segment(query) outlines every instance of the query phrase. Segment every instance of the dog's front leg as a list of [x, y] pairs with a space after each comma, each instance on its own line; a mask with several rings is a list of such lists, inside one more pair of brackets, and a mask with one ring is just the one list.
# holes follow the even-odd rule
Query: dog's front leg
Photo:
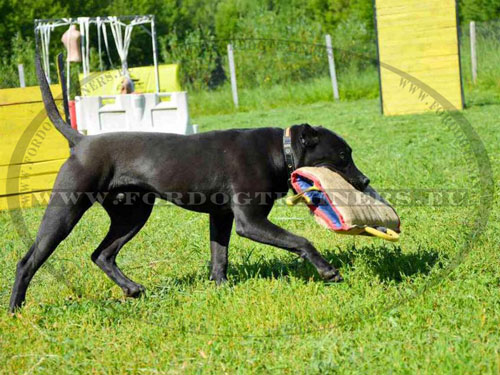
[[228, 247], [230, 239], [232, 226], [234, 218], [233, 214], [231, 212], [223, 214], [210, 214], [210, 236], [211, 258], [211, 272], [210, 279], [214, 281], [218, 284], [220, 284], [227, 281], [228, 254]]
[[236, 206], [233, 210], [235, 217], [236, 227], [236, 231], [239, 235], [253, 240], [262, 243], [285, 249], [294, 253], [309, 261], [314, 265], [321, 277], [328, 281], [339, 282], [343, 280], [342, 276], [333, 266], [328, 263], [307, 239], [293, 234], [281, 228], [268, 220], [267, 216], [271, 208], [266, 206], [258, 205], [248, 205], [244, 206]]

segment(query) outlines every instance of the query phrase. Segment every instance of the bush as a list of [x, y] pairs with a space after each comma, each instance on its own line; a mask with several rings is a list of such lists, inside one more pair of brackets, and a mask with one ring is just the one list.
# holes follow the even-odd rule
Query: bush
[[180, 65], [180, 79], [183, 86], [193, 90], [201, 90], [213, 87], [217, 85], [217, 80], [215, 77], [217, 73], [216, 69], [218, 61], [218, 55], [214, 36], [209, 32], [202, 32], [202, 30], [195, 30], [187, 35], [184, 40], [179, 39], [176, 33], [172, 33], [171, 36], [160, 38], [160, 50], [163, 60], [167, 63], [176, 63]]
[[291, 23], [288, 14], [278, 14], [269, 10], [253, 17], [247, 17], [240, 22], [239, 30], [230, 41], [234, 44], [236, 72], [239, 86], [246, 88], [261, 86], [267, 86], [308, 80], [328, 74], [328, 65], [323, 32], [320, 25], [299, 14]]
[[335, 57], [337, 64], [339, 70], [352, 71], [353, 69], [360, 71], [377, 66], [376, 42], [374, 28], [369, 28], [367, 24], [358, 18], [354, 17], [340, 22], [335, 29], [332, 35], [332, 41], [335, 51]]
[[[181, 79], [184, 85], [192, 89], [214, 88], [222, 83], [229, 74], [227, 55], [227, 44], [232, 43], [234, 51], [238, 88], [269, 87], [276, 84], [283, 85], [311, 80], [329, 76], [328, 63], [325, 42], [326, 29], [322, 20], [307, 14], [307, 6], [296, 7], [279, 2], [271, 2], [238, 0], [220, 2], [215, 15], [215, 31], [217, 39], [209, 32], [194, 31], [181, 40], [175, 34], [162, 40], [162, 55], [166, 62], [179, 62], [181, 66]], [[345, 76], [376, 66], [376, 48], [373, 28], [364, 18], [352, 17], [346, 20], [336, 20], [331, 32], [336, 62], [337, 71]]]
[[19, 87], [20, 83], [19, 81], [18, 64], [23, 64], [25, 77], [26, 86], [36, 85], [37, 81], [34, 64], [34, 46], [33, 41], [29, 38], [24, 39], [19, 32], [11, 39], [11, 54], [2, 56], [0, 67], [0, 88]]

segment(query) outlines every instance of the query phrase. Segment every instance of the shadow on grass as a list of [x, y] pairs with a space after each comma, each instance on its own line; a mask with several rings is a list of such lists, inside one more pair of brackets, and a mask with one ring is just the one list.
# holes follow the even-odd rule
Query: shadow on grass
[[[381, 280], [401, 282], [404, 278], [419, 274], [427, 275], [436, 264], [440, 265], [444, 256], [434, 249], [421, 249], [413, 253], [403, 253], [400, 246], [384, 246], [355, 247], [339, 253], [332, 250], [324, 251], [323, 255], [331, 264], [340, 269], [354, 268], [361, 264]], [[310, 264], [299, 259], [286, 263], [279, 259], [269, 259], [254, 262], [250, 261], [243, 264], [230, 265], [228, 272], [230, 279], [237, 283], [250, 278], [274, 278], [286, 276], [292, 276], [306, 279], [321, 280], [316, 271]]]
[[[333, 265], [345, 273], [347, 269], [363, 268], [368, 271], [368, 277], [372, 276], [384, 281], [401, 282], [406, 278], [418, 275], [427, 275], [435, 267], [441, 267], [447, 256], [439, 253], [436, 249], [420, 249], [411, 253], [404, 253], [400, 246], [388, 245], [384, 244], [380, 246], [374, 245], [356, 248], [355, 246], [341, 252], [332, 250], [322, 251], [324, 257]], [[289, 261], [283, 258], [259, 259], [253, 259], [249, 256], [246, 260], [238, 264], [229, 262], [228, 277], [231, 283], [241, 283], [253, 278], [260, 278], [269, 279], [290, 276], [305, 280], [322, 281], [313, 266], [306, 261], [290, 256]], [[184, 291], [191, 286], [203, 280], [209, 285], [213, 283], [208, 281], [209, 271], [207, 264], [206, 273], [199, 270], [179, 277], [165, 279], [149, 291], [160, 296], [170, 294], [173, 290]]]
[[[322, 251], [325, 258], [333, 265], [343, 271], [360, 267], [366, 269], [370, 275], [384, 281], [401, 282], [406, 278], [418, 275], [427, 275], [435, 267], [442, 267], [442, 263], [449, 257], [434, 249], [420, 249], [411, 253], [403, 253], [401, 246], [385, 245], [379, 246], [374, 245], [357, 248], [355, 246], [340, 252], [332, 250]], [[290, 258], [289, 262], [278, 258], [254, 260], [250, 257], [242, 264], [229, 264], [228, 276], [232, 283], [241, 283], [253, 278], [260, 278], [269, 279], [290, 276], [305, 280], [321, 281], [314, 267], [307, 262], [297, 258]], [[93, 299], [83, 298], [72, 299], [60, 302], [54, 305], [47, 305], [44, 311], [52, 309], [59, 310], [65, 305], [65, 308], [86, 309], [90, 305], [112, 312], [122, 312], [128, 309], [135, 309], [134, 300], [106, 296]], [[156, 285], [149, 288], [149, 297], [153, 296], [162, 298], [174, 292], [189, 293], [189, 287], [203, 280], [209, 285], [213, 285], [208, 280], [208, 267], [206, 274], [200, 270], [178, 277], [168, 278]]]

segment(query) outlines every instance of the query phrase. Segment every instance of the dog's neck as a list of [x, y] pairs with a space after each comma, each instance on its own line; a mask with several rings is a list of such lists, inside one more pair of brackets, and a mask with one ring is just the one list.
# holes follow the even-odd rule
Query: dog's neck
[[287, 182], [290, 187], [290, 180], [292, 172], [296, 169], [300, 168], [303, 164], [303, 160], [304, 154], [303, 149], [300, 143], [299, 136], [297, 133], [297, 126], [292, 126], [292, 127], [285, 129], [282, 134], [282, 138], [281, 153], [283, 160], [281, 164], [281, 168], [286, 176]]

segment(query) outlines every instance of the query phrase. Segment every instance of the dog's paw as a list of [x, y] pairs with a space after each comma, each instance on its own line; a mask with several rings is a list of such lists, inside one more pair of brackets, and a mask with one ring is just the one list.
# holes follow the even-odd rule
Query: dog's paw
[[210, 279], [212, 281], [214, 281], [217, 286], [219, 286], [223, 285], [228, 282], [226, 276], [211, 276]]
[[321, 275], [325, 281], [325, 282], [332, 283], [338, 283], [343, 281], [344, 280], [339, 271], [337, 270], [332, 270], [327, 272], [326, 272]]
[[135, 284], [137, 285], [134, 285], [123, 288], [124, 293], [126, 297], [137, 298], [144, 294], [146, 289], [145, 288], [145, 287], [139, 284]]

